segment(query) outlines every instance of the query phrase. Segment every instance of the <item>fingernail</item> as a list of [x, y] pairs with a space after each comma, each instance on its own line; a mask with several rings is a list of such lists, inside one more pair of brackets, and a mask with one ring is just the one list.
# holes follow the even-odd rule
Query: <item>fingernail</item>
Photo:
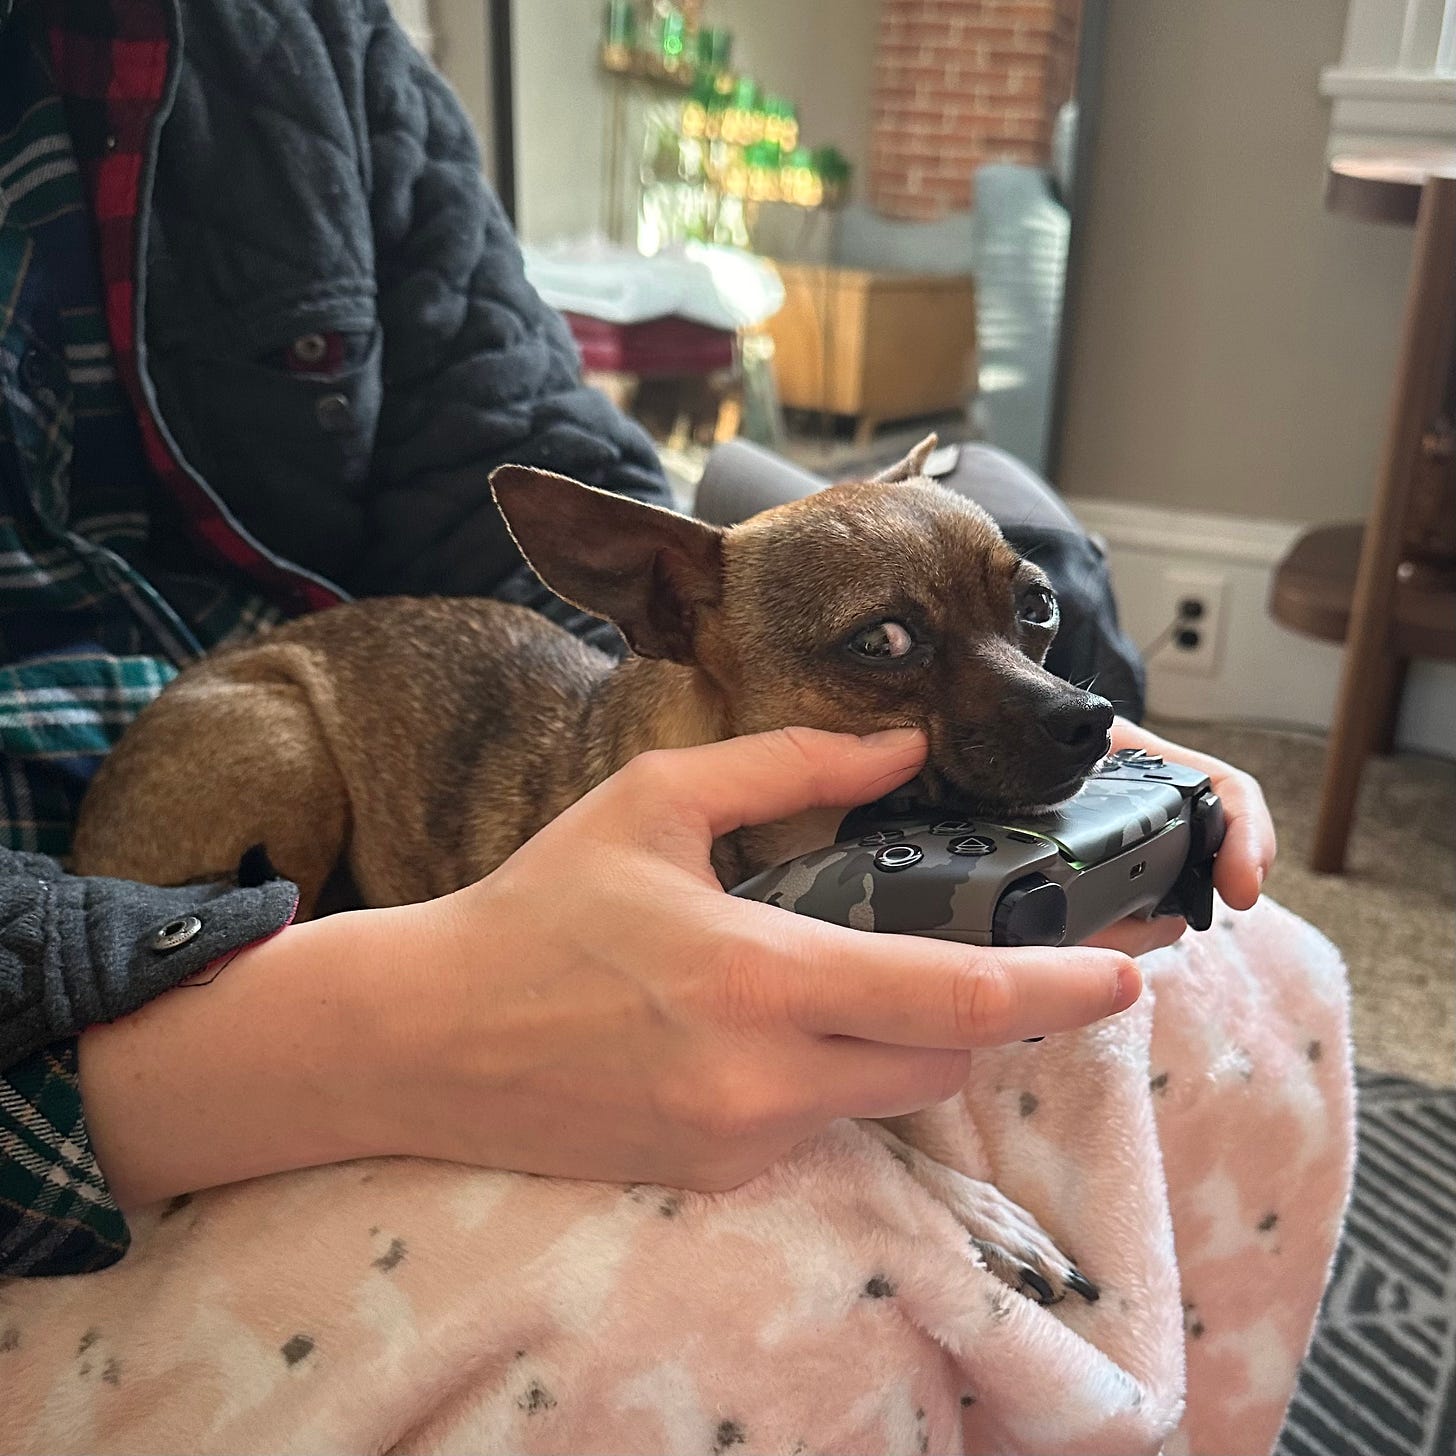
[[901, 727], [882, 730], [860, 736], [862, 743], [875, 749], [917, 746], [923, 744], [923, 734], [920, 729], [912, 727]]
[[1114, 998], [1113, 1013], [1125, 1010], [1137, 1000], [1141, 992], [1142, 982], [1140, 973], [1135, 965], [1129, 962], [1119, 968]]
[[1259, 889], [1262, 889], [1266, 874], [1266, 867], [1261, 864], [1256, 867], [1256, 882]]

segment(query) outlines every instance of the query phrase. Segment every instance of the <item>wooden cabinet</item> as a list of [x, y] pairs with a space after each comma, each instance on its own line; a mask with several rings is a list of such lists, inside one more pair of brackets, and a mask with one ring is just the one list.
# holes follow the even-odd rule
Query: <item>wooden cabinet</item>
[[785, 306], [766, 326], [774, 342], [774, 368], [782, 405], [852, 416], [859, 421], [859, 439], [868, 440], [878, 423], [962, 408], [976, 390], [976, 331], [974, 287], [970, 276], [898, 273], [784, 263], [776, 264], [785, 284]]

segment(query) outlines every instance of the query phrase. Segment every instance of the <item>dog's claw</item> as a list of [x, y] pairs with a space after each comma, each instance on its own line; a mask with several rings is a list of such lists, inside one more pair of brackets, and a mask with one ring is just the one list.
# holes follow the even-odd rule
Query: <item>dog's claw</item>
[[1064, 1277], [1064, 1281], [1072, 1290], [1080, 1295], [1089, 1303], [1096, 1303], [1100, 1297], [1100, 1292], [1097, 1286], [1090, 1281], [1076, 1268], [1072, 1266]]
[[1051, 1284], [1038, 1273], [1028, 1266], [1021, 1266], [1020, 1276], [1023, 1286], [1029, 1286], [1036, 1296], [1039, 1304], [1048, 1305], [1056, 1303], [1063, 1297], [1055, 1293]]

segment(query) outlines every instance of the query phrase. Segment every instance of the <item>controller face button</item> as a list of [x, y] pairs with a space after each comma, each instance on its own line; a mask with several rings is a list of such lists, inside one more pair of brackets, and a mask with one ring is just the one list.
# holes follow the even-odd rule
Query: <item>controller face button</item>
[[950, 840], [947, 847], [950, 853], [954, 855], [979, 857], [995, 853], [998, 847], [996, 841], [989, 836], [974, 834], [964, 834]]
[[974, 821], [955, 819], [953, 820], [942, 820], [931, 826], [931, 833], [939, 835], [955, 835], [964, 834], [973, 829]]
[[858, 842], [861, 847], [876, 848], [892, 844], [898, 842], [902, 837], [897, 831], [880, 830], [863, 836]]
[[923, 858], [923, 851], [917, 846], [907, 843], [894, 843], [880, 849], [874, 857], [874, 863], [877, 868], [889, 872], [895, 872], [911, 867]]
[[1060, 945], [1067, 929], [1068, 903], [1063, 886], [1033, 873], [1016, 882], [1003, 895], [994, 912], [992, 943], [999, 946]]

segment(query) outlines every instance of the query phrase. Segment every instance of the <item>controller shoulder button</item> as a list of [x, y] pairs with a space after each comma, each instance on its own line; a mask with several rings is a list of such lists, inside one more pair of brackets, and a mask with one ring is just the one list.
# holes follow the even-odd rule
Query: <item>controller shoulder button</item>
[[1190, 838], [1188, 859], [1191, 864], [1206, 862], [1214, 857], [1221, 846], [1226, 830], [1226, 814], [1221, 801], [1212, 791], [1206, 790], [1194, 800], [1190, 822]]

